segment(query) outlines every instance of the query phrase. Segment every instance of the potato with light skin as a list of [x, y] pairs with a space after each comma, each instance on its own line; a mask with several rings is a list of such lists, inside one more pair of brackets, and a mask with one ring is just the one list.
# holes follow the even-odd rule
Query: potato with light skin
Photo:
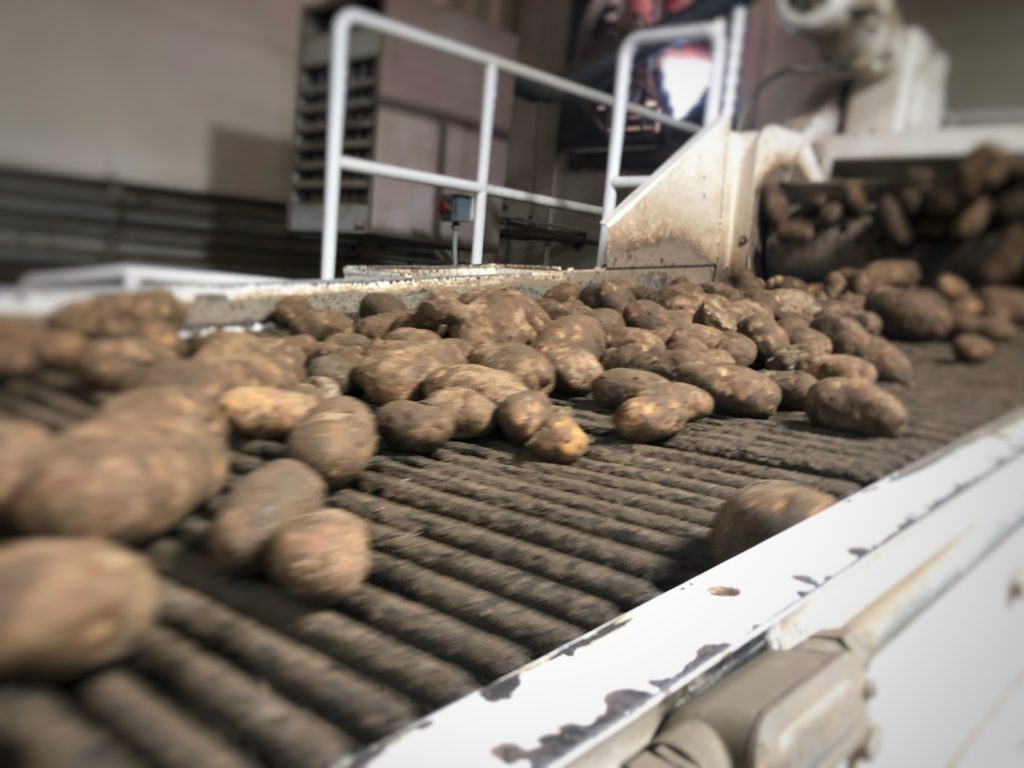
[[81, 358], [87, 344], [87, 338], [82, 334], [76, 331], [58, 328], [50, 328], [42, 337], [37, 347], [37, 352], [43, 365], [64, 370], [75, 370], [79, 366]]
[[320, 604], [331, 604], [355, 592], [366, 581], [372, 566], [371, 536], [367, 524], [356, 515], [342, 509], [322, 509], [298, 517], [288, 522], [277, 531], [269, 544], [264, 560], [265, 571], [270, 579], [291, 594], [301, 599]]
[[802, 411], [805, 407], [807, 395], [811, 387], [818, 381], [812, 374], [799, 370], [765, 370], [765, 374], [778, 384], [782, 391], [782, 400], [779, 410]]
[[335, 351], [313, 357], [307, 364], [307, 372], [310, 377], [326, 377], [336, 382], [341, 392], [346, 393], [352, 389], [352, 372], [365, 362], [365, 354], [357, 348], [353, 347], [346, 349], [339, 348]]
[[749, 337], [738, 332], [723, 332], [723, 336], [718, 345], [718, 349], [723, 350], [729, 354], [737, 365], [750, 366], [758, 359], [758, 349], [756, 343]]
[[393, 330], [402, 326], [411, 321], [411, 314], [407, 312], [386, 312], [362, 317], [355, 326], [355, 331], [371, 339], [378, 339], [382, 338]]
[[852, 286], [857, 293], [868, 294], [875, 290], [885, 286], [908, 287], [918, 285], [922, 280], [922, 270], [920, 265], [915, 259], [899, 258], [883, 258], [872, 261], [861, 270], [854, 279]]
[[556, 375], [555, 390], [561, 394], [572, 396], [579, 396], [587, 394], [591, 389], [594, 381], [604, 370], [598, 358], [583, 348], [567, 347], [553, 347], [546, 350], [545, 355], [552, 365]]
[[954, 329], [954, 317], [946, 299], [935, 290], [926, 288], [898, 289], [887, 288], [870, 293], [866, 308], [881, 315], [887, 337], [892, 339], [912, 341], [937, 340], [947, 338]]
[[432, 373], [463, 362], [461, 354], [455, 347], [439, 342], [432, 343], [388, 342], [386, 346], [371, 348], [357, 366], [352, 369], [352, 382], [369, 402], [382, 404], [392, 400], [406, 400], [418, 397], [425, 381]]
[[620, 347], [629, 344], [635, 344], [645, 351], [666, 349], [666, 343], [655, 333], [651, 330], [627, 326], [616, 330], [608, 335], [608, 348]]
[[871, 382], [878, 381], [878, 372], [873, 364], [857, 356], [841, 354], [831, 354], [807, 358], [798, 365], [798, 370], [804, 370], [819, 379], [838, 377], [862, 379]]
[[344, 313], [321, 308], [316, 308], [303, 296], [291, 296], [282, 299], [275, 305], [274, 319], [296, 334], [308, 334], [317, 339], [324, 339], [333, 334], [351, 332], [354, 324]]
[[301, 421], [289, 434], [287, 444], [290, 456], [308, 464], [323, 475], [332, 488], [342, 487], [352, 482], [365, 467], [378, 448], [378, 436], [376, 420], [368, 405], [355, 398], [342, 396], [323, 401]]
[[758, 350], [758, 357], [762, 360], [766, 359], [780, 350], [790, 346], [790, 340], [787, 332], [773, 320], [767, 320], [757, 317], [747, 317], [740, 321], [738, 328], [739, 332], [750, 338], [755, 344]]
[[768, 480], [749, 485], [733, 495], [722, 504], [715, 519], [710, 538], [711, 549], [716, 562], [725, 561], [792, 526], [822, 511], [835, 503], [837, 499], [829, 494], [793, 482], [774, 480]]
[[708, 415], [713, 411], [714, 403], [712, 396], [700, 388], [677, 382], [647, 388], [637, 395], [622, 402], [615, 411], [613, 418], [617, 434], [630, 442], [649, 443], [665, 440], [679, 432], [688, 421]]
[[725, 332], [707, 325], [694, 324], [684, 329], [676, 330], [665, 345], [670, 348], [688, 338], [695, 338], [710, 348], [718, 348], [725, 337]]
[[570, 413], [563, 411], [555, 411], [533, 435], [525, 443], [526, 450], [537, 458], [552, 463], [567, 464], [572, 463], [585, 454], [590, 442], [590, 438], [575, 421]]
[[489, 343], [478, 346], [471, 352], [468, 359], [470, 363], [478, 364], [512, 373], [518, 376], [529, 388], [548, 393], [555, 387], [556, 372], [550, 356], [546, 356], [528, 345], [514, 342]]
[[418, 454], [429, 455], [454, 436], [457, 424], [456, 416], [451, 410], [426, 401], [393, 400], [382, 406], [377, 412], [377, 420], [380, 433], [385, 442], [395, 450]]
[[579, 289], [574, 283], [564, 282], [554, 286], [544, 293], [544, 298], [553, 300], [559, 302], [565, 302], [578, 297], [579, 293]]
[[548, 396], [536, 391], [528, 390], [510, 396], [497, 406], [495, 418], [500, 430], [508, 441], [521, 446], [540, 429], [554, 413], [554, 408]]
[[913, 365], [905, 353], [895, 345], [883, 338], [871, 334], [852, 318], [846, 317], [831, 317], [825, 327], [832, 341], [836, 353], [861, 357], [875, 366], [879, 380], [894, 381], [909, 384], [913, 382]]
[[593, 383], [591, 394], [593, 400], [603, 407], [613, 410], [626, 400], [635, 397], [650, 388], [666, 385], [670, 383], [668, 379], [653, 372], [628, 368], [617, 368], [604, 371]]
[[782, 401], [782, 392], [778, 384], [764, 374], [741, 366], [706, 363], [691, 363], [678, 366], [675, 373], [677, 380], [691, 384], [708, 392], [714, 399], [716, 412], [730, 415], [755, 418], [766, 418], [777, 410]]
[[980, 334], [962, 333], [955, 336], [952, 341], [953, 350], [957, 359], [962, 362], [975, 363], [986, 360], [995, 353], [995, 345], [990, 339]]
[[1017, 328], [1011, 320], [1001, 316], [994, 316], [984, 315], [982, 316], [957, 316], [955, 329], [956, 333], [975, 333], [980, 334], [992, 340], [999, 341], [1011, 340], [1017, 336], [1018, 332]]
[[970, 283], [960, 275], [956, 273], [948, 271], [940, 272], [933, 281], [934, 288], [950, 301], [954, 301], [958, 299], [971, 294], [972, 290]]
[[143, 631], [154, 623], [158, 606], [158, 579], [143, 556], [111, 542], [87, 538], [29, 537], [0, 544], [0, 679], [71, 681], [85, 673], [129, 655]]
[[528, 391], [529, 387], [516, 375], [505, 371], [475, 364], [461, 364], [439, 369], [426, 378], [423, 383], [424, 394], [428, 397], [439, 390], [451, 387], [462, 387], [474, 390], [499, 405], [508, 397], [519, 392]]
[[366, 317], [372, 315], [386, 313], [408, 313], [408, 308], [401, 298], [393, 294], [380, 292], [372, 292], [364, 295], [360, 302], [358, 313], [360, 317]]
[[903, 430], [909, 419], [906, 408], [896, 397], [864, 379], [842, 378], [830, 378], [821, 380], [812, 387], [807, 396], [805, 410], [813, 424], [842, 431], [871, 436], [895, 436]]
[[451, 337], [465, 339], [476, 344], [491, 342], [507, 342], [532, 343], [540, 332], [550, 321], [550, 317], [536, 302], [524, 293], [510, 290], [487, 290], [473, 297], [466, 306], [467, 314], [451, 323], [448, 332]]
[[221, 407], [226, 411], [235, 431], [245, 436], [263, 438], [274, 438], [284, 436], [316, 406], [318, 401], [315, 397], [299, 392], [268, 387], [244, 386], [228, 390], [220, 398]]
[[323, 478], [309, 466], [294, 459], [285, 458], [268, 462], [244, 476], [233, 486], [209, 531], [206, 546], [219, 565], [234, 573], [251, 573], [256, 570], [267, 544], [281, 525], [295, 516], [322, 508], [326, 497], [327, 485]]
[[988, 314], [1007, 318], [1015, 323], [1024, 323], [1024, 288], [1012, 285], [985, 285], [980, 288], [978, 292], [986, 304]]
[[48, 429], [32, 421], [18, 418], [0, 418], [0, 510], [2, 510], [32, 466], [40, 457], [44, 457], [54, 438]]
[[177, 359], [177, 355], [165, 346], [139, 337], [96, 338], [87, 342], [79, 359], [79, 371], [92, 385], [105, 389], [121, 389], [132, 385], [145, 368], [160, 362]]
[[534, 348], [543, 353], [552, 348], [570, 346], [584, 349], [600, 359], [605, 350], [607, 337], [603, 326], [600, 321], [589, 315], [572, 314], [564, 316], [550, 322], [539, 334], [533, 344]]
[[810, 353], [816, 355], [824, 355], [831, 354], [834, 350], [834, 346], [832, 340], [825, 334], [809, 327], [795, 329], [789, 336], [791, 344], [806, 350]]
[[492, 401], [472, 389], [460, 387], [451, 387], [435, 391], [422, 402], [448, 410], [455, 418], [454, 440], [472, 440], [488, 435], [492, 431], [496, 406]]
[[627, 327], [621, 313], [609, 308], [603, 307], [591, 310], [591, 316], [598, 320], [604, 328], [607, 336], [612, 334]]

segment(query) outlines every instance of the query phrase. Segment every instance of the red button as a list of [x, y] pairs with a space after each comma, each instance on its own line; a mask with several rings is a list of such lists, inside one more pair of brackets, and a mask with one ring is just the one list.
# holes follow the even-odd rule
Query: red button
[[447, 199], [442, 198], [438, 206], [438, 210], [439, 214], [444, 215], [449, 213], [451, 209], [449, 202]]

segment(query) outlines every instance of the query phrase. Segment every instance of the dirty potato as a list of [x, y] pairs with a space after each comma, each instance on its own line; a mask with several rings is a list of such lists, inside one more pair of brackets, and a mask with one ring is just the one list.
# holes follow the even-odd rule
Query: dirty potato
[[0, 511], [4, 508], [18, 486], [36, 461], [43, 457], [54, 440], [48, 429], [34, 422], [18, 418], [0, 418]]
[[768, 320], [758, 317], [746, 317], [738, 323], [738, 330], [752, 340], [756, 346], [760, 358], [764, 360], [790, 345], [790, 340], [786, 331], [773, 320]]
[[408, 313], [408, 308], [401, 298], [393, 294], [380, 292], [372, 292], [364, 295], [360, 302], [358, 313], [360, 317], [366, 317], [372, 315], [386, 313]]
[[851, 355], [841, 354], [831, 354], [806, 358], [798, 366], [798, 370], [806, 371], [816, 378], [821, 379], [832, 377], [856, 378], [874, 382], [878, 380], [878, 372], [873, 364], [862, 358]]
[[386, 443], [396, 450], [425, 455], [430, 454], [454, 436], [457, 423], [455, 414], [450, 410], [427, 401], [393, 400], [382, 406], [377, 413], [377, 417], [380, 433]]
[[291, 594], [304, 600], [329, 605], [355, 592], [365, 581], [371, 570], [371, 538], [369, 529], [365, 522], [357, 516], [345, 510], [329, 508], [302, 515], [288, 522], [277, 531], [269, 544], [265, 558], [265, 569], [270, 579]]
[[223, 506], [218, 513], [207, 537], [207, 548], [220, 565], [233, 572], [254, 572], [268, 543], [278, 528], [292, 517], [321, 508], [326, 496], [327, 486], [323, 478], [309, 466], [294, 459], [284, 458], [268, 462], [241, 478], [232, 488]]
[[893, 339], [913, 341], [939, 340], [949, 336], [954, 326], [954, 319], [947, 300], [935, 290], [926, 288], [913, 288], [904, 290], [888, 288], [872, 292], [868, 297], [867, 308], [881, 316], [887, 336]]
[[461, 440], [473, 440], [489, 434], [492, 430], [496, 405], [491, 400], [471, 389], [460, 387], [450, 387], [434, 392], [422, 402], [445, 409], [452, 413], [455, 419], [455, 429], [452, 439]]
[[591, 395], [595, 402], [604, 407], [613, 410], [626, 400], [637, 396], [647, 389], [668, 384], [669, 380], [653, 372], [628, 368], [615, 368], [603, 372], [593, 383]]
[[624, 401], [616, 408], [613, 420], [617, 434], [630, 442], [649, 443], [664, 440], [674, 435], [690, 420], [708, 415], [713, 411], [714, 403], [712, 396], [700, 388], [679, 382], [648, 387], [639, 394]]
[[419, 396], [424, 382], [430, 374], [463, 361], [461, 354], [455, 347], [439, 342], [425, 344], [395, 341], [369, 350], [364, 357], [352, 370], [352, 382], [369, 402], [382, 404], [392, 400], [407, 400]]
[[289, 296], [278, 301], [274, 310], [274, 319], [296, 334], [308, 334], [317, 339], [324, 339], [333, 334], [351, 332], [354, 324], [344, 313], [322, 308], [316, 308], [303, 296]]
[[470, 363], [478, 364], [512, 373], [518, 376], [529, 388], [548, 393], [554, 388], [556, 374], [554, 365], [549, 358], [528, 345], [514, 342], [505, 343], [489, 343], [478, 346], [470, 354], [468, 359]]
[[544, 423], [525, 443], [526, 448], [533, 456], [547, 462], [565, 464], [574, 462], [584, 454], [589, 446], [590, 438], [576, 422], [570, 413], [556, 410]]
[[873, 261], [866, 265], [855, 277], [853, 283], [853, 289], [858, 293], [866, 295], [877, 289], [887, 286], [906, 287], [911, 287], [919, 284], [922, 279], [922, 270], [920, 265], [916, 260], [907, 258], [881, 258]]
[[503, 435], [512, 443], [522, 445], [540, 429], [554, 413], [553, 406], [547, 395], [536, 391], [528, 390], [508, 396], [496, 409], [496, 420]]
[[83, 376], [94, 386], [104, 389], [121, 389], [132, 385], [144, 369], [161, 361], [174, 360], [177, 356], [174, 351], [161, 344], [139, 337], [96, 338], [87, 342], [79, 359], [79, 369]]
[[584, 395], [590, 391], [594, 381], [604, 370], [599, 359], [584, 348], [566, 347], [550, 347], [545, 351], [545, 355], [552, 365], [556, 375], [555, 390], [564, 395], [575, 396]]
[[221, 407], [226, 411], [235, 431], [246, 436], [265, 438], [276, 438], [287, 434], [308, 413], [316, 406], [318, 401], [315, 397], [299, 392], [266, 387], [243, 386], [230, 389], [220, 397]]
[[66, 370], [74, 370], [79, 367], [81, 358], [88, 342], [84, 335], [76, 331], [58, 328], [51, 328], [42, 336], [37, 347], [37, 351], [40, 359], [45, 366]]
[[728, 353], [736, 364], [742, 366], [751, 366], [758, 358], [758, 347], [752, 339], [742, 333], [723, 331], [717, 348]]
[[812, 423], [833, 429], [871, 436], [894, 436], [903, 430], [908, 420], [908, 413], [905, 407], [897, 398], [866, 379], [844, 378], [829, 378], [821, 380], [813, 386], [807, 396], [805, 409]]
[[766, 370], [765, 374], [778, 384], [782, 391], [782, 399], [779, 410], [796, 410], [801, 411], [805, 409], [807, 393], [817, 380], [813, 375], [801, 370]]
[[574, 314], [561, 317], [550, 322], [539, 334], [533, 344], [536, 349], [543, 353], [552, 348], [570, 346], [584, 349], [600, 359], [605, 350], [607, 337], [603, 326], [600, 321], [589, 315]]
[[980, 362], [987, 359], [995, 353], [995, 344], [984, 335], [972, 333], [962, 333], [955, 336], [952, 341], [953, 350], [958, 361], [973, 363]]
[[423, 383], [423, 390], [427, 397], [442, 389], [450, 387], [464, 387], [478, 392], [496, 404], [500, 404], [509, 396], [530, 389], [517, 375], [506, 371], [476, 364], [460, 364], [439, 369], [426, 378]]
[[709, 363], [691, 363], [678, 366], [675, 373], [677, 379], [707, 391], [714, 399], [716, 412], [730, 415], [757, 418], [766, 418], [776, 411], [782, 401], [782, 392], [778, 384], [762, 373], [736, 365], [725, 365]]
[[715, 519], [710, 539], [711, 549], [717, 563], [727, 560], [792, 526], [820, 512], [834, 504], [837, 499], [829, 494], [792, 482], [776, 480], [768, 480], [749, 485], [733, 495], [722, 504]]
[[378, 447], [377, 426], [373, 412], [360, 400], [345, 395], [320, 402], [290, 433], [287, 442], [290, 455], [310, 465], [324, 476], [332, 488], [349, 484], [363, 469], [376, 452]]
[[86, 538], [29, 537], [0, 544], [0, 679], [12, 678], [68, 682], [96, 668], [128, 656], [143, 631], [154, 623], [158, 605], [158, 579], [144, 557], [112, 542]]

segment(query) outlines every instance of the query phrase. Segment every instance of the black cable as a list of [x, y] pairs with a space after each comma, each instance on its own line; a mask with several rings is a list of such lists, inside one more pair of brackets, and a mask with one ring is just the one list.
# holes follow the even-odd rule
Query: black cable
[[743, 107], [737, 119], [736, 130], [744, 130], [747, 126], [747, 120], [751, 112], [756, 108], [762, 91], [769, 85], [778, 80], [791, 75], [814, 76], [831, 76], [841, 80], [851, 80], [853, 76], [852, 72], [843, 65], [826, 63], [827, 64], [803, 65], [796, 65], [782, 68], [764, 78], [758, 82], [746, 103]]

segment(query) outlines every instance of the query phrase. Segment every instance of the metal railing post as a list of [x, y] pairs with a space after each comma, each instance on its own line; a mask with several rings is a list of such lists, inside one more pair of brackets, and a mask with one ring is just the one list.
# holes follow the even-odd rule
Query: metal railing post
[[328, 70], [327, 121], [325, 128], [325, 159], [324, 164], [323, 223], [320, 276], [322, 280], [336, 279], [338, 224], [340, 203], [343, 145], [346, 119], [349, 66], [349, 47], [352, 25], [350, 16], [338, 13], [332, 17], [330, 32], [331, 49]]
[[723, 113], [728, 116], [731, 124], [735, 113], [738, 95], [748, 11], [746, 6], [738, 3], [733, 9], [730, 15], [729, 26], [729, 38], [727, 43], [725, 78], [723, 89]]
[[482, 264], [487, 212], [488, 192], [494, 120], [498, 82], [498, 70], [495, 63], [491, 62], [485, 66], [484, 71], [476, 180], [478, 185], [474, 207], [473, 234], [471, 257], [471, 264], [475, 265]]
[[716, 121], [721, 114], [726, 65], [726, 23], [724, 17], [719, 17], [709, 22], [709, 37], [711, 52], [711, 73], [704, 113], [704, 124], [708, 125]]

